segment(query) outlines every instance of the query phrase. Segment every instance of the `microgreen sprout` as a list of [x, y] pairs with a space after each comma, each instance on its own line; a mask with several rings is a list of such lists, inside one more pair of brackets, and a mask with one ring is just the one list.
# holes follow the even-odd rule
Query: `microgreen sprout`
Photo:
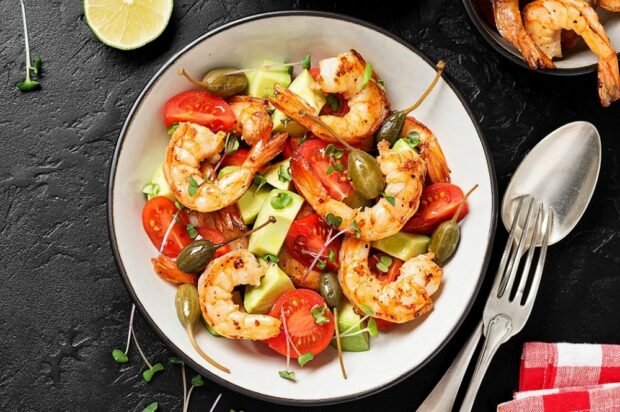
[[277, 173], [279, 181], [283, 183], [290, 182], [292, 179], [291, 174], [290, 167], [285, 165], [280, 165], [279, 169]]
[[373, 70], [372, 66], [370, 63], [366, 63], [366, 65], [363, 73], [361, 89], [365, 88], [368, 83], [371, 79], [372, 78]]
[[313, 318], [315, 323], [318, 325], [322, 325], [330, 322], [329, 316], [328, 318], [325, 314], [325, 313], [327, 309], [325, 305], [318, 305], [311, 309], [311, 314]]
[[295, 373], [290, 370], [290, 353], [291, 347], [294, 349], [298, 356], [298, 358], [302, 355], [292, 341], [289, 334], [285, 315], [283, 309], [281, 309], [280, 314], [280, 319], [282, 324], [286, 342], [286, 370], [280, 371], [278, 372], [280, 377], [291, 381], [296, 382]]
[[340, 100], [332, 94], [327, 94], [326, 99], [327, 104], [329, 105], [332, 111], [337, 112], [340, 110]]
[[153, 412], [157, 411], [158, 407], [158, 402], [152, 402], [144, 408], [142, 412]]
[[[350, 327], [343, 332], [340, 333], [340, 337], [349, 337], [359, 335], [367, 332], [372, 337], [378, 337], [378, 330], [377, 325], [375, 319], [371, 316], [375, 313], [371, 308], [366, 305], [362, 304], [358, 307], [366, 314], [360, 320]], [[366, 326], [362, 328], [361, 327], [364, 323], [366, 321]], [[355, 331], [354, 329], [360, 329]]]
[[329, 253], [328, 257], [329, 261], [334, 262], [336, 261], [336, 251], [333, 249], [329, 249]]
[[196, 181], [194, 177], [192, 176], [189, 177], [188, 190], [188, 194], [193, 197], [194, 196], [195, 196], [200, 186]]
[[[345, 380], [347, 379], [347, 376], [344, 364], [343, 356], [342, 354], [341, 335], [339, 331], [339, 327], [338, 322], [336, 322], [335, 331], [336, 339], [336, 343], [338, 355], [339, 362], [341, 370], [342, 375]], [[338, 308], [334, 307], [333, 311], [335, 320], [336, 319], [338, 319]]]
[[419, 132], [415, 131], [411, 131], [403, 138], [408, 145], [412, 148], [415, 149], [419, 145], [421, 141]]
[[263, 258], [266, 262], [275, 264], [279, 262], [279, 258], [277, 256], [270, 254], [266, 254], [268, 255], [263, 256]]
[[379, 260], [376, 264], [377, 269], [384, 273], [387, 273], [393, 261], [391, 257], [386, 255], [382, 255], [379, 259]]
[[167, 131], [168, 136], [172, 137], [176, 131], [178, 129], [179, 125], [178, 123], [173, 123]]
[[326, 268], [327, 262], [324, 260], [319, 259], [316, 264], [316, 267], [321, 270], [324, 270]]
[[153, 365], [149, 368], [150, 369], [145, 370], [142, 375], [144, 380], [147, 382], [151, 382], [151, 381], [156, 373], [164, 370], [165, 369], [162, 363], [157, 363]]
[[283, 209], [292, 203], [292, 198], [289, 194], [284, 192], [280, 192], [275, 196], [271, 198], [270, 202], [271, 206], [275, 209]]
[[302, 278], [304, 281], [316, 265], [321, 270], [325, 268], [324, 264], [322, 268], [318, 264], [326, 249], [335, 239], [347, 232], [352, 231], [358, 239], [362, 235], [355, 220], [349, 227], [345, 228], [332, 235], [333, 231], [342, 224], [342, 217], [329, 213], [325, 218], [326, 223], [330, 226], [330, 230], [328, 231], [326, 240], [316, 255], [314, 260], [308, 268]]
[[25, 7], [23, 0], [20, 0], [21, 10], [23, 23], [26, 60], [26, 73], [25, 80], [16, 84], [19, 90], [23, 92], [28, 92], [40, 88], [40, 83], [39, 81], [42, 62], [40, 58], [35, 59], [34, 65], [31, 64], [30, 53]]
[[198, 232], [194, 225], [193, 225], [190, 223], [188, 223], [185, 228], [187, 233], [190, 238], [194, 239], [198, 236]]
[[290, 371], [284, 370], [278, 372], [279, 376], [283, 378], [291, 381], [296, 382], [295, 372], [294, 371]]
[[341, 224], [343, 219], [339, 216], [333, 215], [332, 213], [328, 213], [326, 216], [325, 220], [327, 224], [333, 228], [338, 228]]
[[278, 69], [288, 67], [301, 66], [305, 69], [310, 68], [311, 64], [311, 55], [305, 55], [300, 61], [289, 63], [279, 63], [261, 66], [259, 67], [243, 69], [231, 71], [224, 74], [225, 76], [244, 73], [252, 72], [262, 70], [267, 70]]
[[254, 178], [253, 180], [253, 184], [255, 184], [257, 186], [255, 192], [256, 194], [267, 182], [266, 178], [261, 174], [260, 173], [256, 173]]
[[147, 195], [147, 199], [149, 200], [158, 195], [160, 191], [160, 185], [156, 183], [152, 182], [145, 184], [141, 192]]
[[234, 154], [239, 148], [240, 144], [238, 138], [233, 134], [229, 133], [226, 138], [225, 145], [225, 154], [228, 155]]
[[314, 355], [310, 352], [307, 352], [298, 357], [298, 364], [302, 367], [307, 363], [312, 360], [314, 359]]
[[392, 206], [395, 206], [396, 202], [394, 197], [390, 195], [388, 195], [384, 193], [382, 196], [385, 200], [389, 202]]

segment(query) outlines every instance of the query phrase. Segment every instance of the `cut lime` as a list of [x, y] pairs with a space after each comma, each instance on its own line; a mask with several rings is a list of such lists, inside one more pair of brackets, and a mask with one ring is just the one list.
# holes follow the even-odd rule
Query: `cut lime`
[[173, 0], [84, 0], [84, 6], [86, 21], [94, 33], [104, 44], [118, 49], [127, 50], [136, 49], [156, 39], [165, 29], [171, 16], [173, 7]]

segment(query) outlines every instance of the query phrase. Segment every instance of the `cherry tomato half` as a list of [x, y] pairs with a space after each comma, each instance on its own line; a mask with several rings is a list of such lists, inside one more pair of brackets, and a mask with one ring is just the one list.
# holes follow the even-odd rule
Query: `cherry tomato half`
[[[214, 244], [222, 243], [227, 240], [221, 232], [216, 229], [203, 227], [197, 227], [196, 229], [202, 238], [210, 241]], [[230, 251], [230, 245], [226, 245], [217, 249], [214, 255], [215, 258], [219, 257], [225, 254]]]
[[[287, 234], [285, 241], [285, 246], [290, 254], [297, 260], [306, 266], [310, 266], [315, 257], [319, 252], [326, 241], [330, 228], [318, 214], [313, 213], [297, 219], [292, 224]], [[320, 259], [326, 263], [326, 269], [331, 270], [338, 270], [338, 257], [341, 244], [340, 238], [337, 238], [328, 245], [321, 255]], [[335, 260], [332, 261], [328, 258], [331, 250]]]
[[[405, 225], [403, 230], [407, 232], [431, 235], [439, 224], [452, 218], [456, 212], [460, 203], [464, 198], [464, 193], [458, 186], [448, 183], [437, 183], [428, 186], [423, 190], [419, 209], [416, 213]], [[461, 220], [468, 214], [468, 206], [465, 204], [457, 220]]]
[[[391, 282], [397, 279], [400, 273], [400, 268], [405, 262], [397, 258], [381, 253], [372, 252], [369, 257], [368, 261], [370, 270], [376, 277], [383, 281], [387, 282]], [[386, 273], [377, 268], [377, 264], [379, 263], [382, 256], [387, 256], [391, 259], [391, 263]]]
[[229, 166], [241, 166], [249, 155], [249, 150], [241, 148], [231, 154], [226, 156], [222, 162], [222, 167]]
[[308, 133], [305, 141], [303, 136], [291, 136], [287, 139], [285, 144], [283, 148], [283, 154], [285, 158], [290, 158], [295, 150], [303, 143], [310, 140], [314, 138], [314, 134]]
[[[341, 200], [348, 196], [353, 192], [353, 188], [347, 177], [346, 172], [348, 157], [347, 150], [340, 159], [335, 159], [325, 155], [324, 150], [330, 144], [319, 139], [313, 139], [305, 142], [297, 148], [296, 152], [300, 154], [311, 166], [314, 172], [332, 197], [337, 200]], [[340, 145], [335, 144], [335, 148], [342, 149]], [[335, 167], [341, 167], [343, 171], [338, 171]], [[293, 175], [293, 182], [295, 178]]]
[[[318, 306], [326, 305], [325, 300], [317, 293], [308, 289], [297, 289], [285, 293], [278, 299], [268, 314], [281, 320], [283, 312], [289, 337], [297, 350], [290, 348], [290, 357], [296, 359], [301, 354], [311, 352], [314, 356], [323, 351], [329, 344], [334, 334], [334, 318], [329, 309], [325, 309], [324, 314], [330, 321], [321, 325], [317, 324], [311, 313], [312, 309]], [[279, 336], [264, 341], [275, 351], [285, 356], [287, 355], [287, 345], [283, 324]]]
[[[168, 234], [162, 253], [167, 256], [174, 258], [178, 255], [183, 248], [192, 241], [186, 230], [188, 219], [184, 212], [180, 211], [170, 199], [162, 196], [157, 196], [148, 201], [145, 205], [142, 212], [142, 218], [143, 226], [148, 236], [156, 248], [159, 250], [170, 225], [172, 225]], [[173, 219], [176, 214], [177, 218]]]
[[234, 125], [235, 121], [235, 116], [229, 105], [222, 99], [203, 90], [190, 90], [178, 94], [169, 99], [164, 106], [164, 110], [165, 124], [167, 128], [171, 127], [174, 123], [187, 122], [193, 122], [208, 127], [214, 131], [230, 131]]

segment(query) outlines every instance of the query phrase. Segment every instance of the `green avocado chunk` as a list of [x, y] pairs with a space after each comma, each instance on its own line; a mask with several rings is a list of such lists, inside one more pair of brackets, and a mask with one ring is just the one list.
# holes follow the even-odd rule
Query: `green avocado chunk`
[[[319, 89], [313, 78], [307, 70], [303, 70], [292, 82], [289, 87], [290, 90], [298, 95], [307, 103], [319, 112], [326, 102], [326, 98]], [[304, 134], [305, 128], [295, 121], [292, 120], [286, 121], [287, 117], [284, 113], [276, 110], [271, 118], [274, 125], [274, 131], [279, 132], [287, 132], [291, 135], [295, 136]]]
[[430, 239], [428, 236], [400, 232], [391, 236], [371, 243], [372, 247], [399, 259], [406, 261], [414, 257], [427, 252]]
[[[249, 95], [254, 97], [265, 98], [272, 97], [274, 93], [274, 85], [279, 84], [283, 87], [288, 87], [291, 83], [291, 76], [287, 67], [274, 69], [267, 69], [252, 71], [245, 74], [248, 79], [248, 86], [247, 90]], [[277, 64], [278, 62], [266, 60], [261, 63], [261, 67], [273, 64]]]
[[168, 197], [171, 201], [176, 201], [176, 199], [172, 193], [171, 189], [164, 176], [163, 171], [162, 165], [159, 165], [155, 170], [150, 180], [150, 184], [155, 185], [155, 193], [147, 195], [149, 201], [152, 197], [159, 196], [163, 196]]
[[[341, 334], [348, 330], [347, 334], [352, 334], [359, 331], [365, 327], [365, 324], [360, 324], [361, 317], [355, 312], [352, 304], [345, 300], [338, 309], [338, 314], [337, 325]], [[365, 332], [353, 336], [341, 337], [341, 347], [344, 352], [359, 352], [368, 351], [370, 348], [369, 336], [367, 332]], [[337, 344], [334, 339], [331, 343], [335, 348]]]
[[268, 183], [275, 188], [285, 190], [289, 190], [291, 186], [290, 169], [290, 157], [273, 165], [264, 170], [262, 173]]
[[244, 298], [244, 308], [249, 313], [267, 314], [273, 305], [280, 296], [286, 292], [295, 289], [291, 280], [286, 273], [281, 270], [276, 263], [264, 263], [267, 267], [266, 273], [262, 278], [259, 286], [246, 286]]
[[238, 201], [238, 205], [242, 219], [243, 219], [246, 225], [254, 223], [270, 192], [271, 188], [264, 186], [257, 190], [257, 185], [251, 185]]
[[[254, 224], [255, 227], [268, 221], [269, 217], [273, 216], [277, 222], [268, 225], [260, 230], [251, 234], [249, 239], [248, 250], [252, 253], [261, 257], [268, 254], [277, 256], [284, 242], [285, 238], [292, 223], [304, 202], [304, 198], [295, 193], [289, 191], [277, 189], [273, 189], [266, 198]], [[290, 197], [290, 203], [280, 209], [274, 208], [271, 201], [278, 196]]]

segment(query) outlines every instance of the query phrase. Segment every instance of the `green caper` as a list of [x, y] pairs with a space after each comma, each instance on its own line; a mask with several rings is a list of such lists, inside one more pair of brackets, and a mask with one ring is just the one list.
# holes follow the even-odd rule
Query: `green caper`
[[175, 296], [175, 304], [177, 315], [182, 325], [187, 328], [194, 325], [201, 315], [201, 312], [197, 288], [191, 284], [183, 284], [178, 287]]
[[453, 220], [449, 220], [440, 224], [432, 234], [428, 248], [429, 251], [435, 254], [435, 260], [440, 264], [448, 260], [454, 253], [458, 245], [460, 238], [460, 229], [458, 223]]
[[177, 267], [182, 271], [188, 273], [199, 273], [205, 270], [206, 267], [213, 258], [216, 249], [213, 243], [208, 240], [204, 239], [194, 241], [183, 248], [179, 254], [176, 261]]
[[387, 140], [392, 146], [400, 136], [400, 134], [403, 128], [405, 120], [405, 113], [402, 111], [397, 111], [388, 116], [387, 118], [376, 133], [375, 138], [376, 143], [378, 143], [382, 140]]
[[319, 289], [321, 294], [325, 300], [328, 305], [333, 308], [339, 306], [343, 296], [343, 292], [338, 280], [337, 275], [331, 272], [325, 272], [321, 274], [319, 281]]
[[370, 200], [378, 197], [382, 192], [385, 185], [385, 181], [379, 165], [376, 159], [369, 154], [360, 150], [354, 150], [349, 153], [347, 171], [350, 178], [354, 189], [363, 197]]
[[353, 191], [350, 195], [343, 199], [343, 202], [347, 205], [352, 208], [358, 208], [369, 207], [371, 204], [370, 200], [367, 199], [360, 195], [357, 191]]
[[221, 97], [229, 97], [243, 92], [247, 88], [248, 82], [246, 75], [242, 73], [226, 75], [226, 73], [237, 70], [233, 68], [222, 68], [218, 69], [215, 69], [208, 72], [204, 75], [202, 83], [204, 88], [211, 93]]

